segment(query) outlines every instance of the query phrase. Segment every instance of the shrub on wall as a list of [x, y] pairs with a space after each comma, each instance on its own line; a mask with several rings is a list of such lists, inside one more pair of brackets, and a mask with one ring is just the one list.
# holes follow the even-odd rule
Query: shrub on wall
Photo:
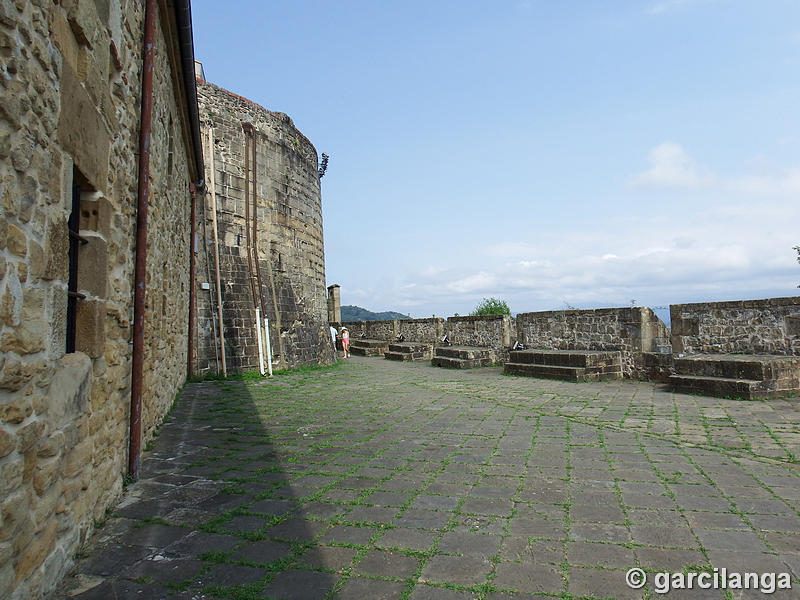
[[474, 311], [470, 313], [470, 316], [497, 315], [510, 315], [510, 310], [506, 302], [500, 299], [497, 299], [493, 298], [484, 298], [477, 306]]

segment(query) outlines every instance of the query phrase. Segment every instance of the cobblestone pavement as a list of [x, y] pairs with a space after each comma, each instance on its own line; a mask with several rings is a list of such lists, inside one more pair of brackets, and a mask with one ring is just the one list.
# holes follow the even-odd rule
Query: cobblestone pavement
[[[120, 505], [94, 537], [57, 595], [84, 599], [170, 598], [293, 599], [530, 600], [586, 598], [800, 598], [800, 403], [793, 401], [741, 401], [672, 394], [661, 385], [632, 381], [575, 384], [506, 376], [497, 368], [454, 371], [375, 358], [354, 358], [326, 370], [278, 375], [273, 380], [208, 382], [187, 385], [143, 462], [143, 479], [128, 488]], [[793, 589], [766, 595], [754, 590], [694, 590], [657, 594], [656, 572], [714, 570], [791, 573]], [[634, 566], [645, 570], [649, 582], [639, 591], [625, 585], [626, 571]]]

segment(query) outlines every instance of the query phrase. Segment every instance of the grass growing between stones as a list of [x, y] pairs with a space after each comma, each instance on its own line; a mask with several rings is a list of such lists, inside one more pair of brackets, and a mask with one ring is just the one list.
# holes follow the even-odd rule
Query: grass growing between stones
[[[773, 517], [798, 518], [797, 472], [790, 463], [760, 456], [771, 449], [790, 459], [797, 427], [769, 403], [732, 405], [729, 401], [673, 395], [643, 383], [564, 384], [506, 377], [486, 371], [445, 372], [424, 365], [355, 359], [308, 372], [293, 371], [271, 379], [227, 379], [188, 384], [153, 449], [160, 468], [146, 467], [151, 476], [186, 477], [186, 496], [208, 488], [210, 494], [194, 503], [209, 502], [203, 521], [188, 528], [178, 512], [138, 519], [142, 525], [179, 526], [212, 535], [210, 546], [194, 555], [203, 569], [193, 577], [169, 584], [172, 588], [236, 599], [279, 597], [296, 576], [320, 581], [320, 596], [330, 600], [341, 594], [408, 599], [421, 587], [434, 597], [447, 591], [480, 600], [531, 594], [564, 600], [628, 597], [624, 570], [637, 565], [649, 573], [668, 570], [658, 561], [670, 558], [673, 569], [689, 572], [723, 565], [714, 546], [761, 539], [765, 560], [781, 560], [791, 534], [774, 531]], [[279, 553], [259, 557], [247, 548], [280, 547]], [[242, 571], [241, 581], [214, 579], [235, 568]], [[176, 438], [175, 461], [165, 458]], [[724, 445], [746, 437], [748, 444]], [[165, 494], [163, 482], [152, 493]], [[659, 597], [648, 589], [644, 598]]]

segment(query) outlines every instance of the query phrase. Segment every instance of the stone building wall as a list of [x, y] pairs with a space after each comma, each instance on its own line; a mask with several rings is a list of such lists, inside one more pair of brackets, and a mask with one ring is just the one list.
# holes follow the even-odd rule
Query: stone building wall
[[[250, 268], [247, 256], [247, 232], [245, 228], [245, 178], [246, 160], [244, 123], [251, 124], [255, 128], [256, 146], [257, 247], [261, 274], [261, 291], [270, 325], [270, 337], [274, 363], [278, 368], [314, 364], [329, 364], [334, 358], [329, 338], [320, 187], [316, 149], [295, 127], [288, 115], [269, 111], [250, 101], [210, 83], [198, 80], [198, 99], [201, 115], [204, 120], [203, 137], [207, 144], [209, 127], [213, 130], [213, 142], [206, 146], [206, 167], [209, 181], [213, 155], [226, 359], [229, 372], [258, 368], [258, 351]], [[208, 193], [198, 215], [200, 243], [196, 275], [197, 297], [196, 372], [219, 372], [218, 352], [211, 199]], [[198, 287], [208, 282], [209, 291]]]
[[[133, 272], [144, 3], [131, 0], [109, 3], [81, 0], [53, 2], [1, 0], [0, 5], [0, 47], [3, 76], [0, 80], [0, 397], [0, 599], [41, 598], [62, 578], [75, 552], [120, 493], [127, 464], [130, 393]], [[185, 107], [178, 103], [181, 83], [172, 3], [160, 1], [155, 49], [153, 133], [151, 141], [151, 188], [145, 328], [143, 436], [149, 439], [186, 377], [189, 232], [189, 181], [199, 179], [193, 169]], [[69, 239], [67, 221], [72, 209], [73, 182], [81, 188], [80, 235], [87, 241], [78, 248], [78, 287], [76, 352], [65, 354]]]
[[433, 317], [432, 318], [412, 319], [402, 319], [398, 321], [398, 332], [404, 335], [405, 341], [412, 342], [418, 342], [434, 344], [438, 342], [443, 335], [445, 319], [441, 318]]
[[655, 351], [656, 347], [669, 335], [666, 327], [649, 307], [634, 307], [630, 308], [609, 308], [590, 310], [574, 310], [521, 313], [516, 316], [517, 338], [529, 348], [569, 350], [617, 350], [622, 352], [623, 376], [635, 378], [645, 376], [648, 369], [644, 364], [643, 353]]
[[482, 315], [480, 316], [458, 316], [448, 317], [444, 330], [452, 344], [456, 345], [471, 346], [489, 348], [493, 351], [493, 357], [495, 361], [505, 361], [508, 357], [508, 350], [511, 343], [512, 332], [515, 328], [514, 321], [509, 315]]
[[673, 351], [677, 354], [708, 353], [736, 353], [755, 354], [800, 355], [800, 297], [788, 297], [756, 300], [679, 304], [670, 306], [672, 343]]

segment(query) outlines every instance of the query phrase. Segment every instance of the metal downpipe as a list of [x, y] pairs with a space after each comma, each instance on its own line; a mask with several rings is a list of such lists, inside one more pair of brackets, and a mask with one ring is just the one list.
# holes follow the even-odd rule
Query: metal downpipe
[[139, 142], [139, 152], [135, 258], [134, 285], [133, 349], [132, 362], [128, 471], [133, 480], [139, 480], [141, 446], [144, 343], [144, 325], [146, 292], [148, 203], [150, 190], [149, 168], [151, 145], [153, 99], [153, 76], [155, 32], [157, 10], [157, 0], [146, 0], [145, 7], [141, 104]]
[[191, 221], [190, 232], [190, 252], [189, 275], [189, 313], [188, 334], [187, 357], [187, 378], [193, 375], [195, 324], [195, 278], [197, 246], [196, 239], [197, 234], [196, 227], [196, 195], [197, 189], [194, 183], [190, 183], [190, 192], [191, 202], [190, 217]]

